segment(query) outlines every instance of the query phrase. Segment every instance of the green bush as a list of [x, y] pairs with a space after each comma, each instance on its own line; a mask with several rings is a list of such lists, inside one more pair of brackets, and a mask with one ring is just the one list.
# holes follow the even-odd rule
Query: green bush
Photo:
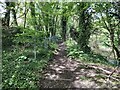
[[30, 87], [28, 88], [33, 87], [37, 87], [37, 81], [39, 80], [40, 74], [40, 73], [44, 67], [46, 67], [49, 57], [50, 56], [49, 53], [46, 53], [46, 57], [43, 57], [45, 58], [38, 56], [40, 57], [36, 60], [32, 59], [34, 58], [29, 58], [25, 55], [22, 54], [24, 53], [20, 53], [16, 51], [12, 52], [7, 52], [3, 51], [3, 65], [2, 72], [3, 78], [2, 76], [3, 80], [3, 88], [12, 88], [10, 87], [15, 88], [15, 87], [19, 88], [23, 88]]
[[108, 65], [112, 65], [115, 66], [109, 62], [106, 58], [106, 57], [103, 56], [99, 54], [95, 54], [91, 52], [92, 53], [87, 54], [89, 53], [85, 53], [79, 49], [79, 45], [76, 44], [74, 40], [70, 40], [70, 39], [66, 42], [67, 46], [67, 56], [72, 58], [76, 58], [82, 61], [94, 63], [96, 63]]
[[[21, 33], [15, 33], [14, 36], [9, 37], [14, 43], [13, 48], [12, 46], [9, 50], [7, 49], [3, 49], [2, 57], [3, 65], [2, 71], [3, 77], [3, 88], [24, 88], [29, 87], [27, 88], [33, 87], [37, 87], [37, 81], [39, 80], [41, 72], [44, 67], [46, 67], [48, 61], [52, 58], [53, 52], [57, 47], [57, 44], [54, 42], [48, 41], [50, 40], [45, 40], [46, 35], [45, 34], [43, 31], [40, 31], [32, 29], [23, 29], [22, 28]], [[7, 39], [6, 41], [8, 41]], [[36, 59], [35, 57], [36, 55]]]

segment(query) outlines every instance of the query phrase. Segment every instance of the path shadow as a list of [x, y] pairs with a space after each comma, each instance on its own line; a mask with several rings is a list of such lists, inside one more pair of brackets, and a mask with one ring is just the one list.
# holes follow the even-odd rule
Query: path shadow
[[[71, 59], [67, 57], [66, 50], [66, 45], [63, 43], [61, 43], [60, 42], [59, 47], [56, 53], [55, 54], [53, 59], [52, 62], [49, 63], [48, 67], [43, 70], [42, 75], [43, 75], [40, 80], [39, 83], [38, 82], [40, 88], [94, 88], [109, 87], [104, 85], [103, 84], [103, 83], [105, 79], [104, 77], [101, 77], [98, 75], [102, 74], [101, 72], [96, 70], [92, 68], [87, 67], [87, 65], [79, 61], [73, 60], [71, 60]], [[101, 80], [98, 79], [98, 76], [99, 76]], [[104, 86], [101, 86], [102, 85]]]

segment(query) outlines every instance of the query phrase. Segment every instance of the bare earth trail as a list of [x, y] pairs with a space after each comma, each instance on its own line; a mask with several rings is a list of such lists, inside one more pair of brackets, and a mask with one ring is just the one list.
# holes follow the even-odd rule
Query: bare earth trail
[[[39, 87], [44, 88], [120, 88], [120, 72], [118, 71], [115, 73], [117, 78], [117, 81], [114, 80], [113, 79], [109, 80], [109, 84], [106, 80], [106, 76], [108, 76], [107, 74], [99, 70], [95, 69], [91, 67], [87, 67], [89, 66], [79, 61], [73, 60], [67, 57], [66, 52], [66, 47], [64, 43], [60, 43], [59, 46], [58, 51], [54, 56], [53, 61], [50, 62], [47, 68], [43, 71], [42, 76], [42, 77], [39, 82]], [[111, 71], [111, 69], [107, 69], [110, 71]], [[95, 66], [97, 65], [92, 65]], [[114, 83], [112, 82], [116, 82]], [[117, 82], [117, 85], [116, 83]]]

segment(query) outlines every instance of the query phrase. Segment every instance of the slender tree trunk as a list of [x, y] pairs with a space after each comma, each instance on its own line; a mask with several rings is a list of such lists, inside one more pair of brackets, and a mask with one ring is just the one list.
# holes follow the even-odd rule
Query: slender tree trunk
[[55, 17], [54, 21], [55, 19], [54, 24], [55, 34], [56, 36], [57, 24], [57, 18], [59, 17], [55, 16]]
[[62, 34], [63, 41], [66, 41], [66, 37], [67, 25], [67, 18], [63, 15], [61, 19], [62, 31], [61, 35]]
[[10, 11], [9, 6], [10, 8], [10, 2], [4, 2], [6, 3], [6, 7], [7, 9], [5, 15], [5, 16], [2, 23], [3, 23], [3, 26], [5, 26], [9, 27], [10, 19]]
[[[30, 2], [31, 15], [33, 22], [32, 23], [34, 27], [35, 31], [36, 30], [37, 22], [36, 23], [35, 11], [35, 7], [34, 2]], [[33, 44], [34, 48], [34, 58], [36, 61], [37, 56], [35, 55], [37, 55], [36, 48], [36, 37], [33, 38], [34, 42], [34, 46]]]
[[52, 24], [53, 28], [52, 36], [55, 36], [55, 32], [56, 34], [55, 29], [55, 16], [52, 17], [53, 26]]
[[15, 25], [18, 26], [16, 15], [15, 6], [15, 2], [11, 2], [10, 4], [12, 5], [9, 5], [13, 8], [10, 10], [12, 11], [14, 22]]
[[50, 16], [49, 23], [49, 29], [52, 37], [53, 36], [55, 35], [54, 22], [54, 16]]
[[24, 29], [26, 26], [26, 20], [27, 12], [26, 5], [26, 1], [25, 4], [25, 9], [24, 20]]
[[118, 44], [119, 47], [120, 45], [120, 28], [117, 32]]
[[47, 33], [47, 37], [51, 36], [50, 35], [49, 28], [49, 15], [47, 14], [43, 14], [46, 16], [43, 16], [45, 19], [44, 23], [45, 21], [45, 28]]

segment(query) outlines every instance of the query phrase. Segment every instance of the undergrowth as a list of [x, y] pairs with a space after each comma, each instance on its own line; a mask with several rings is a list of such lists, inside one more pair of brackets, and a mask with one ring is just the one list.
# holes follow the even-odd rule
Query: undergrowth
[[38, 81], [41, 76], [41, 72], [44, 70], [42, 69], [46, 67], [48, 62], [52, 57], [54, 49], [57, 48], [56, 45], [49, 50], [45, 49], [41, 49], [37, 54], [37, 59], [35, 60], [34, 58], [34, 54], [33, 54], [31, 49], [27, 49], [23, 51], [21, 51], [17, 49], [12, 49], [8, 51], [4, 50], [3, 50], [2, 55], [3, 59], [2, 57], [2, 80], [3, 82], [2, 87], [5, 88], [32, 88], [30, 87], [34, 88], [38, 87], [37, 84]]
[[79, 46], [74, 40], [70, 39], [69, 38], [66, 42], [67, 48], [67, 56], [74, 59], [78, 59], [84, 62], [93, 63], [102, 64], [110, 66], [116, 66], [116, 64], [113, 64], [108, 61], [107, 58], [99, 54], [95, 54], [94, 52], [88, 53], [84, 53], [84, 52], [80, 50]]

